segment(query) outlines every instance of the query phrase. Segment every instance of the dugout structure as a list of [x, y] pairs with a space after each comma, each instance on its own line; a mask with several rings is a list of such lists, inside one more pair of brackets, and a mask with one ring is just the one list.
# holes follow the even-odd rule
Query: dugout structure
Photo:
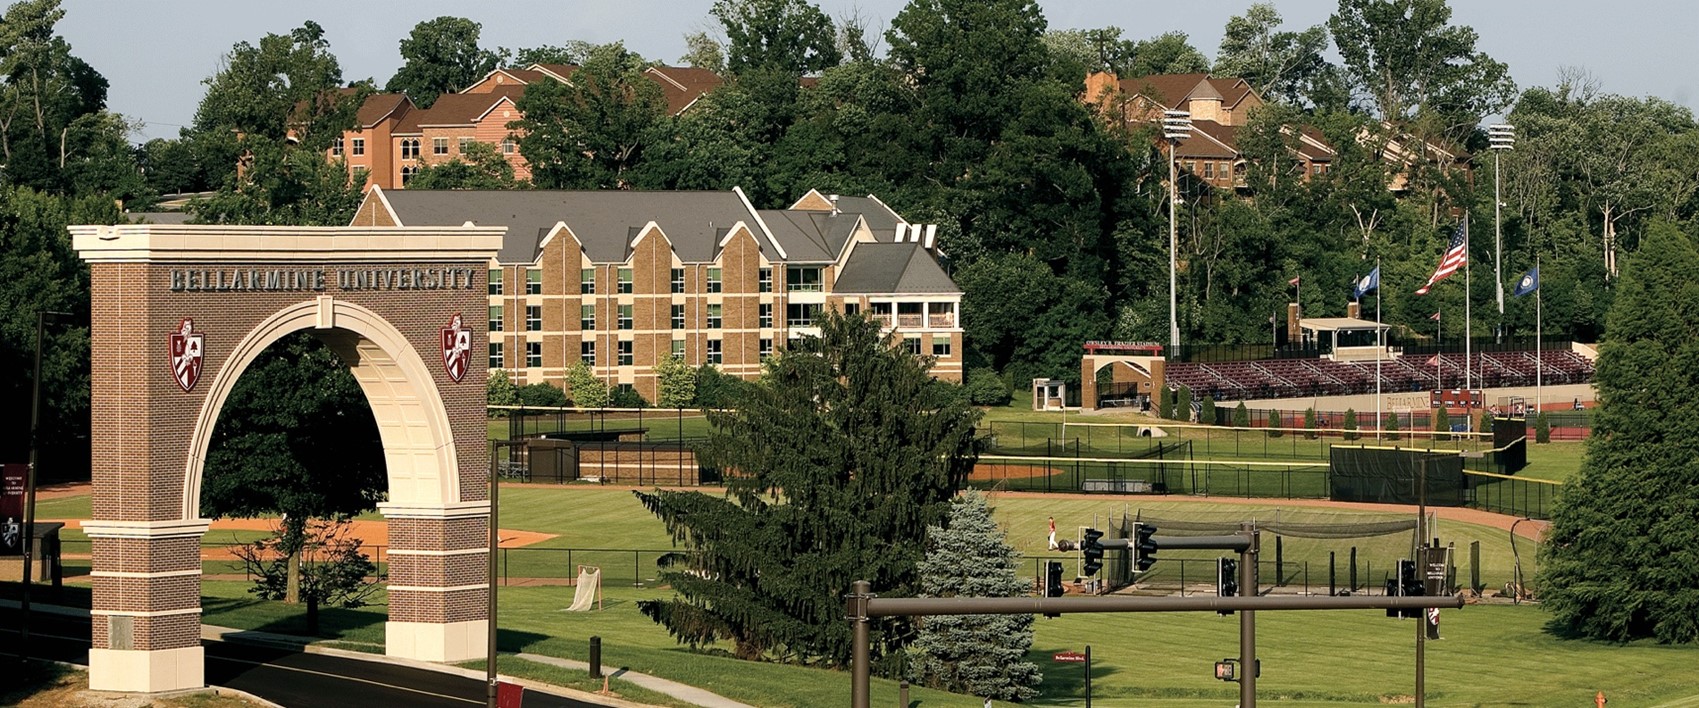
[[1439, 506], [1464, 506], [1467, 502], [1467, 481], [1464, 476], [1462, 456], [1454, 452], [1436, 452], [1389, 447], [1333, 445], [1330, 449], [1329, 499], [1340, 501], [1401, 504], [1416, 504], [1423, 500], [1419, 488], [1419, 480], [1426, 480], [1425, 504]]

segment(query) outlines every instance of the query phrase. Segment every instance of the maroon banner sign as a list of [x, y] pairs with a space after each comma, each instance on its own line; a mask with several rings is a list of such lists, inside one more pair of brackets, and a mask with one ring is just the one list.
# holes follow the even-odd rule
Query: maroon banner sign
[[27, 464], [4, 464], [0, 469], [0, 556], [22, 555], [23, 551], [23, 528], [25, 505], [26, 479], [28, 468]]

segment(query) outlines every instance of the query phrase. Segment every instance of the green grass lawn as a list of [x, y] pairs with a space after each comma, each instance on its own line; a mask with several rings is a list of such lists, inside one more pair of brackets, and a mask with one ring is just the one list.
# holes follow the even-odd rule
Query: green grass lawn
[[1578, 472], [1585, 454], [1585, 443], [1581, 441], [1555, 441], [1541, 444], [1530, 443], [1527, 447], [1528, 466], [1516, 476], [1557, 481], [1567, 481]]

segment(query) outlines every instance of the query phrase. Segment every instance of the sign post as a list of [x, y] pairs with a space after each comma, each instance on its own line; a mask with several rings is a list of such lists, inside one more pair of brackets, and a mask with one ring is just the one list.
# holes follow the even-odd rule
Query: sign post
[[1083, 652], [1065, 651], [1058, 652], [1053, 655], [1053, 661], [1061, 663], [1084, 663], [1084, 682], [1086, 707], [1091, 706], [1091, 647], [1087, 645]]

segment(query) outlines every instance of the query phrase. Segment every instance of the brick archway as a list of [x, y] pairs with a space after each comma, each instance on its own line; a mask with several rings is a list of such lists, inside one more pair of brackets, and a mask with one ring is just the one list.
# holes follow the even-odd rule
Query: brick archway
[[[205, 456], [218, 414], [238, 378], [265, 348], [291, 332], [310, 331], [346, 361], [372, 406], [384, 448], [390, 495], [380, 508], [390, 522], [390, 617], [385, 629], [388, 655], [450, 662], [483, 656], [486, 629], [488, 502], [487, 432], [483, 408], [486, 362], [483, 331], [488, 264], [499, 248], [503, 228], [307, 228], [132, 225], [72, 227], [74, 246], [91, 267], [93, 517], [84, 527], [93, 544], [94, 616], [89, 682], [97, 690], [160, 692], [204, 686], [204, 657], [200, 645], [200, 538], [209, 523], [199, 517], [199, 495]], [[453, 357], [445, 355], [444, 340], [455, 342]]]

